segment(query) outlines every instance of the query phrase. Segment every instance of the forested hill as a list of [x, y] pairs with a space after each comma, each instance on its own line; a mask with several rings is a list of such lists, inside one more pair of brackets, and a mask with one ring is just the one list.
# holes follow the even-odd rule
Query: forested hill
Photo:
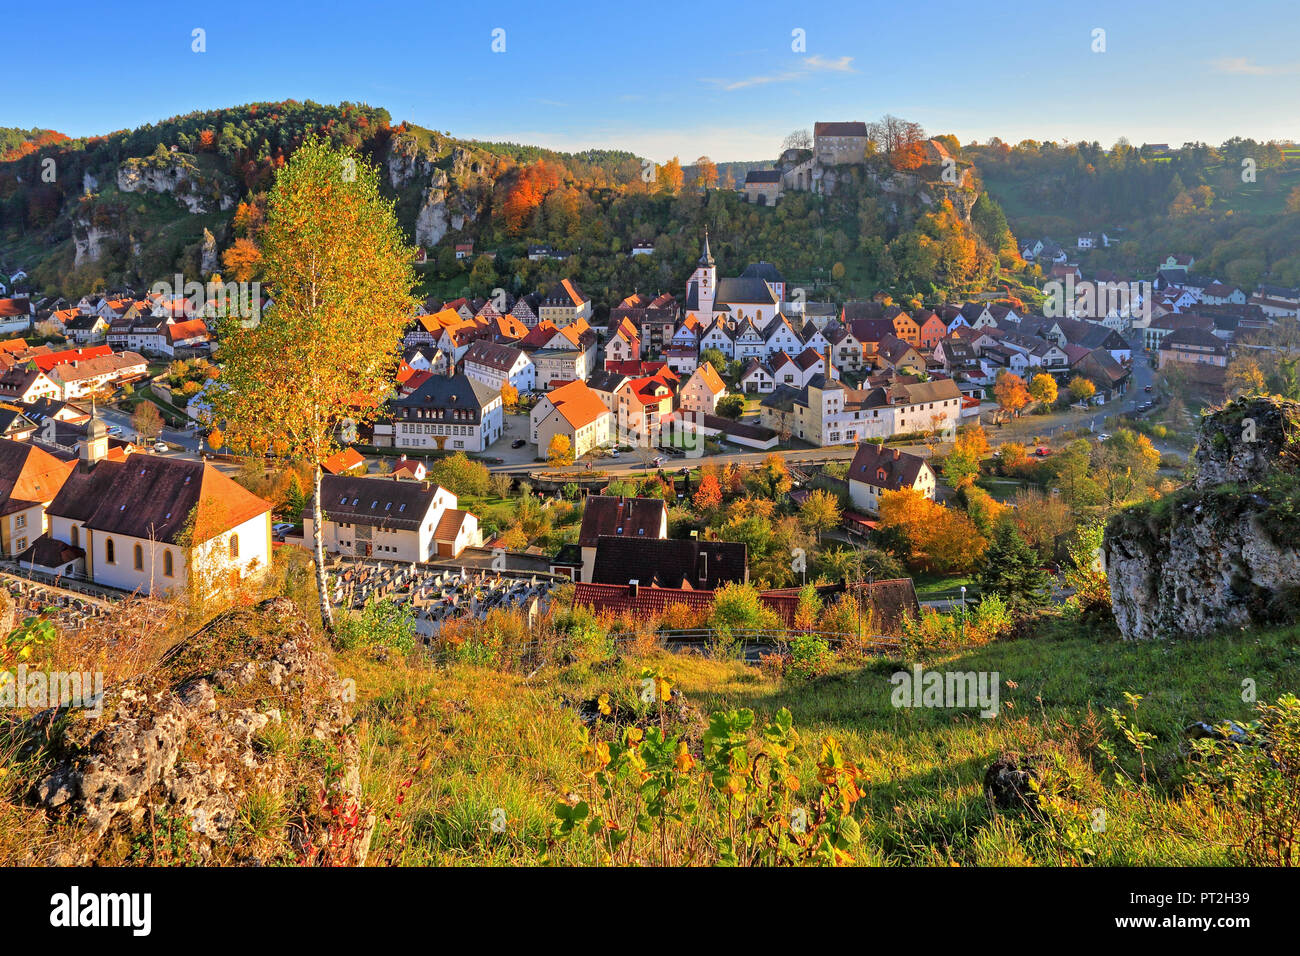
[[1172, 252], [1195, 255], [1198, 270], [1251, 289], [1260, 280], [1288, 286], [1300, 284], [1300, 150], [1290, 145], [1234, 138], [1216, 147], [1197, 142], [1175, 147], [1119, 143], [1107, 149], [1095, 143], [1061, 144], [1027, 140], [1013, 146], [995, 139], [963, 151], [979, 168], [989, 191], [1004, 209], [1016, 236], [1022, 239], [1050, 237], [1072, 249], [1079, 232], [1106, 232], [1116, 245], [1084, 255], [1085, 264], [1126, 272], [1149, 273], [1155, 262]]
[[[429, 259], [421, 267], [425, 292], [450, 296], [503, 286], [521, 292], [571, 276], [603, 307], [636, 290], [679, 290], [699, 253], [700, 235], [708, 225], [720, 269], [733, 274], [755, 259], [773, 261], [791, 282], [829, 300], [870, 295], [880, 290], [921, 303], [985, 288], [1006, 269], [1019, 268], [1001, 210], [982, 192], [977, 171], [957, 190], [939, 185], [937, 171], [901, 167], [883, 152], [840, 174], [833, 196], [788, 192], [774, 208], [747, 205], [735, 185], [747, 169], [774, 163], [781, 148], [774, 142], [772, 160], [715, 165], [705, 157], [656, 165], [624, 150], [561, 153], [524, 144], [473, 141], [393, 120], [385, 109], [363, 105], [285, 101], [190, 113], [133, 130], [74, 140], [46, 130], [0, 130], [0, 271], [24, 268], [37, 290], [75, 296], [101, 287], [142, 287], [179, 271], [190, 278], [219, 271], [226, 278], [257, 278], [257, 233], [272, 179], [307, 135], [353, 148], [377, 166], [403, 226]], [[529, 245], [549, 245], [562, 256], [533, 263], [526, 256]], [[632, 257], [629, 250], [640, 240], [655, 243], [655, 255]], [[457, 261], [454, 247], [473, 242], [474, 256]]]

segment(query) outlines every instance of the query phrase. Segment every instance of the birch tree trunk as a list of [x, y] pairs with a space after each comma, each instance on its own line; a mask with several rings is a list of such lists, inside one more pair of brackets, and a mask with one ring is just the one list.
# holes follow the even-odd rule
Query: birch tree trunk
[[313, 471], [313, 545], [316, 567], [316, 576], [319, 594], [321, 620], [326, 632], [332, 634], [334, 630], [332, 607], [326, 570], [323, 536], [322, 481], [322, 470], [318, 462]]

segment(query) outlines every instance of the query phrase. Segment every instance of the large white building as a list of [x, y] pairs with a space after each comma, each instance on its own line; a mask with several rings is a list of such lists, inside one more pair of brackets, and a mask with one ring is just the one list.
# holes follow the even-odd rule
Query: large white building
[[454, 451], [483, 451], [500, 438], [504, 428], [503, 402], [499, 390], [463, 373], [450, 376], [433, 375], [409, 395], [392, 400], [389, 405], [392, 419], [374, 425], [375, 445], [411, 449], [428, 449]]

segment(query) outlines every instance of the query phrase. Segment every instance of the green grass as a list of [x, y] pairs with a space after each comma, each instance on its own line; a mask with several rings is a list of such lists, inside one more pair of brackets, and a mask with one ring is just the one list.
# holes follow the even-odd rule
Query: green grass
[[939, 575], [921, 575], [913, 578], [915, 590], [921, 599], [940, 597], [960, 597], [960, 586], [967, 586], [968, 597], [974, 597], [978, 592], [978, 588], [973, 577], [966, 575], [945, 576]]
[[[414, 823], [397, 863], [586, 864], [600, 860], [599, 849], [586, 837], [556, 844], [550, 838], [555, 800], [586, 785], [579, 769], [579, 719], [568, 703], [607, 693], [615, 700], [631, 698], [647, 663], [671, 674], [690, 702], [702, 711], [751, 707], [761, 722], [788, 707], [800, 736], [799, 800], [816, 792], [815, 767], [823, 737], [834, 736], [862, 771], [864, 797], [856, 807], [866, 845], [858, 860], [897, 865], [1220, 865], [1240, 862], [1234, 818], [1185, 788], [1189, 768], [1181, 729], [1196, 721], [1249, 720], [1253, 708], [1242, 700], [1243, 681], [1253, 681], [1261, 702], [1300, 687], [1300, 627], [1234, 633], [1213, 640], [1140, 644], [1100, 641], [1077, 628], [1045, 627], [1037, 637], [964, 650], [926, 661], [938, 670], [996, 672], [1002, 694], [999, 714], [986, 720], [970, 710], [894, 708], [889, 677], [911, 661], [838, 662], [826, 676], [796, 685], [744, 663], [656, 651], [545, 669], [527, 678], [460, 664], [438, 669], [384, 665], [349, 655], [341, 665], [358, 682], [366, 793], [382, 812], [389, 811], [403, 779], [413, 778], [404, 806]], [[1043, 753], [1056, 802], [1043, 814], [992, 811], [983, 794], [984, 771], [1004, 752]], [[1125, 694], [1141, 695], [1136, 724], [1155, 736], [1143, 766], [1109, 720], [1108, 708], [1128, 713]], [[491, 832], [492, 809], [503, 808], [510, 823], [505, 833]], [[1103, 744], [1121, 754], [1118, 775], [1103, 756]], [[1088, 825], [1104, 811], [1104, 830]]]

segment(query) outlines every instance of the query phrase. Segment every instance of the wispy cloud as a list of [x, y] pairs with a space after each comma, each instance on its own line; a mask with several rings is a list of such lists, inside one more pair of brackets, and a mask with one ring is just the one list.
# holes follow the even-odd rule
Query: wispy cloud
[[818, 72], [851, 73], [857, 72], [852, 66], [853, 57], [847, 56], [829, 59], [820, 55], [804, 57], [799, 68], [774, 73], [757, 75], [740, 79], [703, 78], [703, 82], [713, 85], [724, 91], [732, 91], [757, 86], [798, 81]]
[[1264, 76], [1289, 75], [1300, 73], [1300, 62], [1295, 62], [1269, 65], [1257, 63], [1246, 57], [1230, 57], [1213, 60], [1211, 64], [1216, 72], [1226, 74]]
[[858, 72], [851, 67], [853, 56], [843, 56], [836, 59], [828, 59], [819, 55], [815, 55], [804, 59], [804, 64], [810, 71], [826, 71], [846, 73], [853, 73]]

